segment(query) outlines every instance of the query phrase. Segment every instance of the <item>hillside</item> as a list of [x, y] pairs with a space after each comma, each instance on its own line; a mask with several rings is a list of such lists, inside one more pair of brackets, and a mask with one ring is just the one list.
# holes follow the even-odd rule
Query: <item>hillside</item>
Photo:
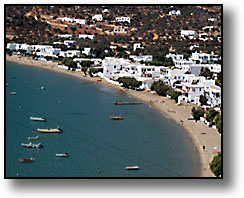
[[[6, 6], [6, 34], [7, 42], [16, 42], [32, 44], [51, 44], [55, 41], [59, 41], [57, 34], [72, 34], [77, 42], [76, 48], [82, 48], [88, 46], [94, 48], [94, 52], [99, 55], [103, 54], [105, 49], [109, 49], [111, 44], [118, 46], [117, 50], [109, 52], [110, 55], [125, 56], [129, 54], [152, 54], [154, 58], [159, 60], [164, 59], [165, 54], [170, 51], [180, 53], [189, 56], [192, 51], [188, 48], [192, 45], [200, 46], [196, 50], [209, 53], [212, 51], [219, 55], [221, 54], [221, 6], [165, 6], [161, 6]], [[206, 26], [213, 26], [214, 28], [207, 33], [211, 39], [204, 41], [197, 39], [194, 40], [181, 38], [181, 30], [195, 30], [198, 34], [207, 32], [201, 29]], [[66, 17], [80, 19], [86, 19], [87, 24], [78, 24], [73, 22], [61, 21], [59, 17]], [[78, 34], [91, 34], [96, 36], [93, 40], [86, 40], [78, 39]], [[124, 22], [116, 22], [114, 18], [121, 16], [130, 17], [130, 23]], [[114, 27], [119, 26], [125, 27], [127, 33], [122, 34], [113, 32]], [[133, 52], [133, 43], [142, 43], [144, 49]], [[95, 21], [91, 18], [96, 14], [102, 14], [104, 20], [100, 21]], [[169, 12], [173, 10], [180, 10], [181, 16], [169, 16]], [[218, 21], [209, 21], [208, 18], [214, 18]]]

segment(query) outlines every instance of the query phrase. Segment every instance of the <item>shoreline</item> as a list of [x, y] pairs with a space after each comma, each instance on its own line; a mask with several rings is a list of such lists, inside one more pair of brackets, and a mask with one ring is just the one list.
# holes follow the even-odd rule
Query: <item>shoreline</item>
[[[192, 140], [193, 144], [195, 145], [193, 149], [198, 151], [201, 162], [202, 168], [201, 167], [200, 177], [215, 177], [211, 171], [209, 167], [209, 163], [212, 158], [216, 155], [216, 151], [214, 151], [213, 147], [217, 146], [218, 150], [217, 151], [221, 151], [221, 137], [217, 131], [217, 130], [209, 127], [200, 121], [196, 122], [193, 120], [187, 120], [187, 118], [191, 117], [191, 109], [194, 105], [190, 104], [178, 105], [172, 100], [166, 97], [159, 96], [150, 92], [146, 91], [142, 91], [128, 90], [129, 91], [124, 91], [126, 94], [135, 98], [143, 101], [156, 109], [160, 112], [172, 119], [177, 123], [183, 126]], [[6, 55], [6, 61], [8, 61], [26, 65], [31, 66], [36, 66], [40, 68], [51, 70], [57, 72], [74, 76], [79, 78], [85, 80], [96, 83], [103, 84], [113, 87], [117, 89], [122, 90], [121, 86], [114, 85], [110, 83], [103, 79], [101, 82], [96, 81], [101, 77], [92, 77], [88, 76], [84, 77], [82, 76], [82, 72], [78, 72], [66, 70], [57, 67], [57, 63], [49, 61], [38, 60], [34, 60], [18, 56], [12, 56]], [[203, 152], [202, 146], [205, 145], [206, 149]], [[207, 134], [204, 135], [200, 134], [203, 132]], [[183, 122], [180, 121], [183, 120]]]

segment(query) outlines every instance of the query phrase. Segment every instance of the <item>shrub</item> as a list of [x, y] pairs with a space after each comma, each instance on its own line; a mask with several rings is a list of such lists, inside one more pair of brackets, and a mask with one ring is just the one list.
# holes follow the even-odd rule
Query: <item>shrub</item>
[[221, 154], [220, 154], [216, 156], [215, 156], [210, 164], [211, 171], [218, 177], [218, 176], [222, 175], [222, 167], [221, 158]]
[[203, 117], [205, 112], [203, 108], [199, 107], [195, 108], [194, 106], [192, 109], [192, 115], [196, 122], [201, 119], [199, 118], [202, 117]]

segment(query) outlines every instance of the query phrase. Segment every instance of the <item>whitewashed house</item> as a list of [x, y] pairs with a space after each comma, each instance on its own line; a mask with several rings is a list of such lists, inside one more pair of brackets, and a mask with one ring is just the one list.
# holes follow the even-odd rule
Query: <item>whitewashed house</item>
[[117, 22], [126, 22], [130, 23], [130, 17], [116, 17], [115, 20]]
[[196, 38], [196, 31], [190, 30], [181, 30], [181, 37], [185, 38], [194, 39]]
[[93, 40], [95, 36], [96, 35], [83, 34], [79, 34], [79, 38], [82, 39], [89, 39]]
[[72, 40], [66, 40], [62, 43], [67, 46], [71, 45], [75, 45], [76, 43], [76, 41]]
[[142, 55], [138, 56], [134, 55], [130, 55], [129, 58], [133, 60], [138, 62], [142, 61], [147, 62], [152, 62], [153, 60], [153, 56], [151, 55]]
[[179, 10], [175, 11], [177, 10], [171, 10], [173, 11], [169, 11], [169, 16], [180, 16], [181, 15], [181, 11]]
[[191, 60], [187, 60], [183, 59], [184, 60], [174, 60], [175, 67], [181, 69], [185, 71], [189, 71], [190, 66], [196, 63]]
[[114, 33], [127, 33], [127, 31], [125, 27], [121, 26], [115, 26], [113, 30]]
[[82, 53], [78, 50], [69, 50], [65, 51], [60, 51], [59, 56], [64, 57], [72, 57], [77, 56], [78, 58], [81, 54]]
[[218, 20], [215, 18], [208, 18], [208, 21], [215, 22]]
[[210, 86], [209, 93], [207, 96], [207, 97], [209, 100], [208, 99], [208, 103], [211, 107], [220, 106], [221, 104], [221, 88], [219, 86], [213, 85], [214, 86]]
[[91, 48], [84, 48], [82, 52], [82, 54], [84, 54], [88, 56], [90, 55]]
[[133, 51], [136, 51], [136, 49], [144, 49], [144, 48], [141, 43], [134, 43], [133, 46]]
[[92, 20], [98, 21], [102, 21], [103, 20], [103, 16], [101, 14], [97, 14], [93, 16], [92, 15]]
[[72, 38], [72, 35], [70, 34], [62, 34], [57, 36], [59, 37], [57, 38], [67, 38], [65, 39], [69, 38]]
[[87, 24], [87, 20], [85, 19], [74, 19], [74, 22], [80, 24], [80, 25], [84, 25]]
[[114, 79], [118, 78], [118, 75], [115, 74], [119, 74], [122, 69], [122, 67], [130, 64], [130, 61], [125, 59], [119, 58], [105, 57], [105, 58], [102, 62], [103, 72], [103, 76], [110, 79]]

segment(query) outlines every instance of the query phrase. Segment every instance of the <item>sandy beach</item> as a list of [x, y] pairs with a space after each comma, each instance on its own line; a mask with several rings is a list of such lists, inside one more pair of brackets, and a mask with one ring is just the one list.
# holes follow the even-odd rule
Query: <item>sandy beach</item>
[[[191, 117], [191, 110], [193, 106], [192, 104], [177, 105], [174, 101], [166, 97], [159, 96], [150, 92], [146, 91], [142, 91], [128, 90], [126, 93], [131, 96], [141, 100], [149, 105], [153, 108], [155, 108], [161, 112], [165, 116], [170, 118], [174, 120], [185, 128], [192, 140], [195, 146], [192, 149], [197, 152], [198, 151], [200, 156], [202, 167], [201, 173], [201, 177], [215, 177], [209, 168], [209, 163], [216, 154], [221, 151], [221, 137], [217, 131], [217, 130], [209, 127], [200, 121], [196, 122], [193, 120], [187, 120], [187, 118]], [[54, 71], [59, 72], [81, 78], [85, 80], [88, 80], [98, 84], [102, 83], [113, 87], [122, 90], [124, 90], [120, 87], [109, 83], [103, 79], [98, 82], [99, 77], [83, 77], [82, 72], [76, 72], [62, 69], [57, 67], [57, 63], [49, 61], [37, 60], [33, 60], [17, 56], [10, 56], [6, 55], [6, 60], [9, 61], [32, 66], [36, 66]], [[203, 146], [205, 146], [206, 150], [203, 150]], [[217, 146], [217, 150], [212, 149]]]

